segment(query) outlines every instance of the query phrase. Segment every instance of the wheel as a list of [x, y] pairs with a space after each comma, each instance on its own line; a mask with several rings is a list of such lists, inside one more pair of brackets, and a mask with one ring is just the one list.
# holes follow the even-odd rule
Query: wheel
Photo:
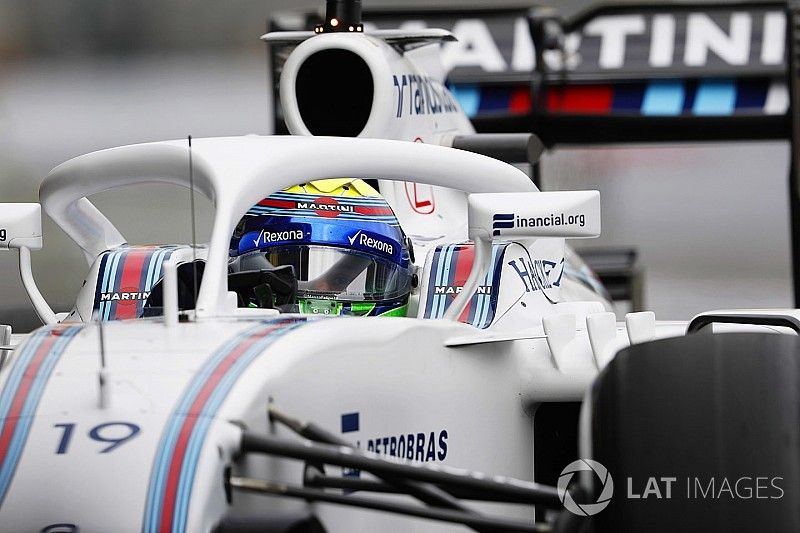
[[[620, 352], [598, 377], [583, 406], [581, 457], [590, 458], [605, 466], [613, 479], [614, 491], [609, 506], [590, 518], [595, 532], [644, 531], [653, 532], [697, 531], [710, 532], [747, 531], [800, 532], [800, 405], [800, 338], [789, 335], [734, 333], [728, 334], [699, 334], [634, 345]], [[598, 477], [590, 471], [582, 473], [582, 485], [594, 503], [602, 488]]]

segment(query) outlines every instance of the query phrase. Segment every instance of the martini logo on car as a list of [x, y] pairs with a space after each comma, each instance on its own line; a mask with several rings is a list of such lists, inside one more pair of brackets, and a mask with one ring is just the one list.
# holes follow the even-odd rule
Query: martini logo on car
[[584, 227], [586, 223], [586, 215], [582, 213], [570, 214], [562, 213], [536, 217], [527, 217], [516, 215], [513, 213], [498, 213], [493, 215], [493, 236], [501, 235], [503, 229], [528, 228], [547, 227], [570, 226], [577, 226]]
[[[463, 291], [463, 286], [438, 285], [434, 287], [434, 294], [441, 295], [452, 295], [459, 294]], [[478, 286], [476, 293], [481, 294], [490, 295], [492, 292], [492, 286], [490, 285]]]
[[296, 202], [297, 209], [309, 209], [315, 211], [316, 214], [322, 217], [329, 218], [334, 218], [340, 213], [354, 213], [354, 206], [341, 204], [334, 197], [320, 197], [311, 202], [304, 202], [300, 201]]
[[100, 298], [100, 302], [116, 302], [120, 305], [128, 305], [133, 304], [138, 301], [144, 301], [148, 299], [151, 293], [147, 291], [139, 291], [135, 288], [129, 287], [118, 291], [101, 293]]
[[[756, 6], [727, 8], [720, 2], [716, 9], [705, 12], [693, 9], [669, 9], [670, 13], [654, 10], [644, 13], [630, 12], [597, 16], [564, 38], [564, 54], [559, 50], [546, 50], [542, 58], [549, 69], [565, 69], [586, 72], [625, 69], [636, 71], [658, 70], [679, 74], [679, 69], [709, 66], [757, 69], [785, 64], [785, 39], [786, 17], [784, 12], [767, 5], [762, 8]], [[476, 69], [488, 73], [529, 72], [535, 68], [535, 49], [526, 17], [513, 14], [507, 16], [495, 16], [489, 21], [474, 17], [460, 18], [429, 16], [426, 21], [415, 20], [405, 23], [417, 30], [420, 26], [450, 29], [458, 40], [444, 44], [442, 58], [446, 71], [462, 69], [465, 75]], [[377, 25], [366, 23], [365, 28], [388, 28], [397, 26], [397, 19]]]

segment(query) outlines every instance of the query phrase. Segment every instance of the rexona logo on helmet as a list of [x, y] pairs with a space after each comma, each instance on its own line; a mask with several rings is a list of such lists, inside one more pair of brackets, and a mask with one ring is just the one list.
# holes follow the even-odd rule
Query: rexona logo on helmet
[[[376, 190], [363, 181], [354, 179], [328, 179], [292, 187], [269, 196], [251, 208], [236, 228], [230, 247], [230, 275], [244, 279], [246, 272], [257, 283], [259, 278], [257, 274], [291, 266], [297, 284], [296, 300], [292, 309], [280, 308], [310, 314], [351, 314], [365, 316], [405, 316], [413, 278], [410, 244], [389, 205]], [[255, 306], [258, 298], [254, 295], [246, 305]]]

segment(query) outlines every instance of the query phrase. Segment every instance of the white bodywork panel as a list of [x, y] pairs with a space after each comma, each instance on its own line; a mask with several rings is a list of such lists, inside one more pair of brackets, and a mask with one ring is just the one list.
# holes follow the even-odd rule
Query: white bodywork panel
[[[389, 137], [397, 140], [251, 136], [194, 140], [191, 152], [185, 140], [118, 147], [75, 158], [54, 169], [41, 186], [41, 201], [47, 213], [77, 242], [92, 265], [100, 255], [125, 248], [126, 239], [85, 197], [110, 188], [155, 181], [188, 187], [190, 152], [196, 188], [215, 203], [215, 219], [196, 311], [172, 326], [157, 318], [83, 324], [69, 322], [36, 330], [16, 348], [0, 372], [0, 532], [39, 531], [55, 524], [72, 524], [84, 531], [209, 531], [230, 511], [297, 509], [306, 503], [234, 493], [231, 503], [225, 494], [225, 470], [260, 479], [301, 483], [302, 463], [261, 456], [238, 457], [242, 429], [292, 438], [287, 429], [267, 423], [268, 401], [297, 417], [313, 421], [368, 451], [530, 480], [534, 479], [532, 411], [543, 402], [579, 402], [593, 379], [619, 349], [633, 342], [684, 334], [686, 323], [657, 323], [651, 313], [635, 313], [619, 324], [596, 293], [564, 278], [566, 233], [556, 231], [547, 235], [512, 234], [508, 241], [489, 243], [488, 277], [465, 307], [466, 321], [440, 319], [455, 300], [473, 266], [466, 238], [468, 193], [537, 193], [536, 188], [522, 171], [487, 157], [435, 145], [443, 135], [473, 132], [463, 112], [396, 116], [404, 76], [424, 76], [441, 85], [434, 48], [425, 46], [401, 55], [396, 48], [370, 35], [320, 35], [301, 43], [286, 63], [281, 83], [287, 123], [294, 134], [307, 134], [292, 107], [292, 76], [304, 55], [330, 46], [350, 49], [368, 61], [376, 83], [373, 113], [361, 137]], [[417, 318], [311, 318], [262, 310], [238, 310], [227, 291], [228, 246], [235, 224], [250, 207], [269, 194], [298, 183], [344, 176], [382, 180], [382, 190], [417, 246], [420, 284]], [[313, 505], [329, 531], [461, 531], [460, 527], [332, 506]], [[98, 292], [90, 287], [82, 293], [75, 311], [85, 321]], [[503, 515], [532, 519], [530, 508], [485, 506]], [[101, 278], [94, 266], [86, 285]]]

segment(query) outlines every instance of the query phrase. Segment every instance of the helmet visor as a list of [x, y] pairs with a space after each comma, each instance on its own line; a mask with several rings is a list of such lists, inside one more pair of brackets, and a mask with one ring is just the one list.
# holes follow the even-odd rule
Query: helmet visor
[[293, 267], [298, 283], [298, 296], [308, 298], [333, 299], [345, 301], [377, 301], [401, 297], [407, 295], [411, 288], [411, 274], [409, 269], [362, 252], [336, 247], [304, 244], [272, 247], [265, 250], [255, 251], [240, 256], [240, 270], [260, 268], [265, 259], [275, 267], [289, 265]]

